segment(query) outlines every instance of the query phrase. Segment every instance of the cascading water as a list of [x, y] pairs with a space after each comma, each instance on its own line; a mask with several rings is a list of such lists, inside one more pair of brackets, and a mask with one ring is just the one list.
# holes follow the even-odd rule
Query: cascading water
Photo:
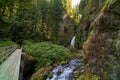
[[81, 60], [77, 59], [74, 59], [70, 60], [68, 64], [64, 65], [61, 65], [61, 64], [53, 69], [52, 72], [52, 78], [48, 77], [47, 78], [46, 80], [75, 80], [73, 77], [73, 73], [77, 70], [78, 70], [82, 71], [84, 68], [84, 64]]
[[71, 45], [74, 49], [75, 47], [75, 42], [76, 36], [74, 36], [71, 41]]

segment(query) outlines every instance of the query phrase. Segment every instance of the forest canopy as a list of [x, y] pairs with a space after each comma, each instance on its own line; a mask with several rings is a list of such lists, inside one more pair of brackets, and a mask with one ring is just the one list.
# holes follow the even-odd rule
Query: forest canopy
[[[55, 43], [59, 43], [59, 36], [60, 38], [59, 32], [61, 28], [60, 24], [63, 22], [63, 12], [68, 12], [73, 20], [76, 20], [77, 24], [79, 22], [79, 18], [75, 15], [78, 15], [78, 8], [76, 8], [72, 9], [71, 4], [71, 0], [65, 1], [67, 0], [0, 0], [0, 35], [0, 39], [8, 38], [9, 39], [16, 42], [19, 42], [19, 40], [27, 39], [27, 40], [29, 39], [37, 41], [43, 41], [50, 40], [54, 42]], [[71, 8], [72, 10], [72, 11], [70, 10]]]

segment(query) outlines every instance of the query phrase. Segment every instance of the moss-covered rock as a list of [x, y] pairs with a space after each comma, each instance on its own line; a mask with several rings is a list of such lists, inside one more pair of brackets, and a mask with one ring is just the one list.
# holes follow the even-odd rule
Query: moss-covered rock
[[79, 78], [79, 75], [82, 73], [80, 72], [82, 71], [79, 70], [75, 71], [73, 75], [75, 79], [76, 78]]
[[44, 79], [48, 74], [48, 73], [51, 69], [52, 67], [50, 65], [49, 67], [45, 67], [41, 68], [33, 74], [30, 80], [44, 80]]

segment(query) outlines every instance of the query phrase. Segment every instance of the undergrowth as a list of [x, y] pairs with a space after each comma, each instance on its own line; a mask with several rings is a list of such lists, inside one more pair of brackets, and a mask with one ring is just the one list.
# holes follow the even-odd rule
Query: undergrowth
[[42, 67], [51, 65], [51, 64], [60, 62], [65, 60], [68, 55], [69, 51], [65, 48], [62, 46], [60, 46], [47, 42], [34, 43], [29, 41], [25, 41], [25, 52], [29, 54], [35, 58], [37, 62], [36, 67], [36, 69], [38, 69]]
[[0, 47], [9, 46], [15, 44], [14, 42], [8, 40], [6, 41], [0, 41]]

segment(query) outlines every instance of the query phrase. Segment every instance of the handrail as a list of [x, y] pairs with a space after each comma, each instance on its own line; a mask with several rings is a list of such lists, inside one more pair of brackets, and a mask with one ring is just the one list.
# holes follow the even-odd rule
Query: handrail
[[12, 53], [16, 50], [17, 46], [16, 44], [14, 45], [3, 47], [0, 48], [0, 49], [5, 51], [4, 53], [3, 51], [0, 55], [2, 58], [0, 59], [0, 63], [4, 62], [5, 59]]
[[12, 45], [3, 47], [0, 47], [0, 49], [4, 50], [15, 46], [17, 45], [15, 44]]
[[20, 67], [21, 59], [22, 49], [17, 49], [8, 57], [7, 58], [0, 66], [0, 80], [19, 80]]

